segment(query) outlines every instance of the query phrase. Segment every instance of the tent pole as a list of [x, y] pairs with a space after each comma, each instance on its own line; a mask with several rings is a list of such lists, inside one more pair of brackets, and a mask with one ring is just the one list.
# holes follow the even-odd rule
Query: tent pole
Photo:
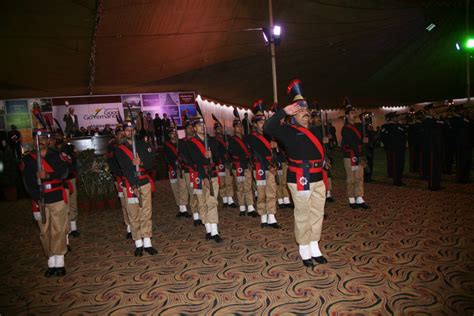
[[269, 11], [270, 33], [271, 33], [270, 40], [271, 61], [272, 65], [272, 74], [273, 90], [273, 94], [274, 102], [278, 104], [277, 82], [276, 73], [276, 69], [275, 48], [275, 44], [273, 38], [273, 26], [274, 28], [273, 19], [272, 4], [272, 0], [269, 0]]

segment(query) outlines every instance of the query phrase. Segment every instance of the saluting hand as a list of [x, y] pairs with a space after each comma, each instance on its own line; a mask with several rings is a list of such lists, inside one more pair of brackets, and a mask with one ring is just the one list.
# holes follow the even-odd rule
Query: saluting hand
[[292, 116], [296, 114], [302, 110], [302, 109], [298, 104], [297, 102], [291, 104], [286, 106], [284, 109], [287, 115]]

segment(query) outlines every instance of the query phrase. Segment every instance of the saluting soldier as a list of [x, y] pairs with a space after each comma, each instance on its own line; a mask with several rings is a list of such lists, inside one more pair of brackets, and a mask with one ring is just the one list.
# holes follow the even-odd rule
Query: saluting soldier
[[[199, 212], [206, 229], [205, 240], [214, 240], [217, 244], [223, 241], [218, 232], [218, 202], [217, 200], [219, 189], [216, 164], [218, 162], [217, 158], [217, 143], [214, 139], [206, 136], [205, 123], [202, 117], [199, 115], [192, 120], [195, 132], [195, 136], [191, 138], [185, 143], [192, 163], [193, 169], [197, 171], [197, 174], [194, 178], [194, 192], [197, 198]], [[208, 145], [206, 148], [206, 139], [207, 138]]]
[[168, 130], [169, 140], [165, 141], [164, 146], [164, 152], [167, 165], [169, 180], [176, 203], [179, 208], [179, 210], [176, 217], [182, 217], [189, 218], [192, 216], [187, 212], [188, 194], [188, 189], [184, 177], [182, 167], [182, 160], [180, 157], [180, 151], [185, 150], [184, 145], [178, 138], [176, 130], [173, 128]]
[[243, 136], [243, 127], [236, 109], [234, 109], [234, 118], [233, 123], [234, 135], [228, 138], [229, 144], [229, 150], [232, 160], [233, 172], [236, 182], [237, 198], [240, 208], [240, 216], [244, 216], [247, 212], [247, 216], [257, 217], [257, 213], [255, 212], [252, 189], [252, 176], [250, 164], [250, 152], [247, 143]]
[[276, 219], [276, 195], [277, 187], [275, 177], [277, 170], [276, 164], [278, 164], [277, 157], [273, 155], [272, 142], [263, 134], [263, 127], [266, 120], [263, 111], [263, 99], [258, 99], [253, 106], [254, 110], [253, 123], [254, 131], [248, 136], [247, 141], [251, 150], [254, 161], [254, 176], [256, 180], [257, 198], [257, 211], [261, 218], [261, 228], [268, 227], [279, 229], [281, 228]]
[[[145, 172], [153, 167], [153, 157], [152, 148], [147, 144], [140, 140], [135, 139], [134, 127], [131, 122], [125, 122], [125, 140], [115, 150], [115, 155], [124, 176], [123, 179], [126, 189], [124, 195], [126, 196], [127, 210], [131, 228], [132, 237], [135, 242], [135, 256], [142, 256], [144, 251], [151, 255], [156, 255], [157, 251], [153, 248], [151, 240], [152, 236], [152, 193], [154, 190], [154, 184], [151, 177]], [[133, 153], [133, 142], [135, 142], [136, 150], [136, 157]]]
[[[48, 267], [45, 273], [45, 277], [58, 276], [63, 276], [66, 274], [64, 256], [67, 251], [68, 217], [68, 194], [66, 190], [64, 181], [68, 174], [68, 167], [67, 158], [64, 154], [49, 148], [50, 138], [49, 132], [45, 130], [36, 130], [33, 136], [39, 138], [39, 148], [36, 152], [32, 152], [24, 157], [21, 166], [23, 170], [23, 178], [26, 189], [33, 201], [33, 214], [38, 223], [40, 230], [40, 239], [44, 253], [48, 259]], [[37, 152], [40, 152], [41, 170], [38, 170], [37, 161]], [[38, 178], [41, 179], [41, 188], [38, 184]], [[39, 208], [44, 208], [42, 215]]]
[[218, 175], [220, 180], [219, 183], [219, 194], [222, 199], [224, 207], [238, 208], [233, 199], [234, 192], [233, 177], [230, 170], [228, 144], [227, 136], [221, 123], [213, 114], [215, 135], [214, 139], [218, 142], [217, 152], [218, 156]]
[[[324, 214], [325, 198], [324, 170], [325, 162], [325, 154], [322, 142], [322, 136], [319, 130], [309, 126], [310, 114], [305, 100], [301, 94], [300, 80], [295, 80], [288, 86], [288, 92], [294, 94], [293, 103], [278, 111], [264, 124], [264, 132], [274, 137], [284, 145], [287, 150], [289, 164], [287, 181], [294, 202], [295, 232], [296, 241], [299, 246], [299, 253], [306, 267], [313, 267], [315, 262], [320, 264], [328, 262], [319, 249], [319, 244]], [[292, 117], [293, 123], [287, 124], [279, 122], [287, 115]]]
[[346, 122], [341, 131], [342, 136], [342, 140], [341, 142], [344, 155], [344, 165], [346, 173], [346, 182], [347, 194], [349, 201], [349, 206], [353, 209], [359, 208], [368, 209], [369, 207], [363, 198], [364, 192], [364, 170], [366, 162], [362, 152], [363, 139], [362, 126], [361, 124], [356, 125], [355, 121], [357, 116], [354, 108], [349, 103], [345, 111], [345, 116]]

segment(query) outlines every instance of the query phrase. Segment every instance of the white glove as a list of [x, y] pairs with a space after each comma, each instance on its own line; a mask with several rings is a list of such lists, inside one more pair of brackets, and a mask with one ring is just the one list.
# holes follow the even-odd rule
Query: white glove
[[39, 212], [33, 212], [34, 219], [37, 221], [41, 221], [42, 220], [41, 213]]

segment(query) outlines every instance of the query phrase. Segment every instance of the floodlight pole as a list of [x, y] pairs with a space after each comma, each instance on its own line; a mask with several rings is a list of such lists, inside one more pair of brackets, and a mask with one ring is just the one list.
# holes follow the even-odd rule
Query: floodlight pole
[[276, 70], [275, 48], [275, 45], [273, 37], [273, 26], [274, 28], [273, 19], [272, 4], [272, 0], [269, 0], [269, 13], [270, 35], [270, 50], [271, 54], [272, 72], [273, 92], [274, 102], [278, 103], [277, 85]]
[[[471, 106], [470, 105], [471, 93], [471, 88], [470, 67], [470, 53], [469, 49], [466, 48], [466, 74], [467, 94], [467, 107]], [[466, 41], [469, 36], [469, 10], [470, 0], [466, 0]]]

